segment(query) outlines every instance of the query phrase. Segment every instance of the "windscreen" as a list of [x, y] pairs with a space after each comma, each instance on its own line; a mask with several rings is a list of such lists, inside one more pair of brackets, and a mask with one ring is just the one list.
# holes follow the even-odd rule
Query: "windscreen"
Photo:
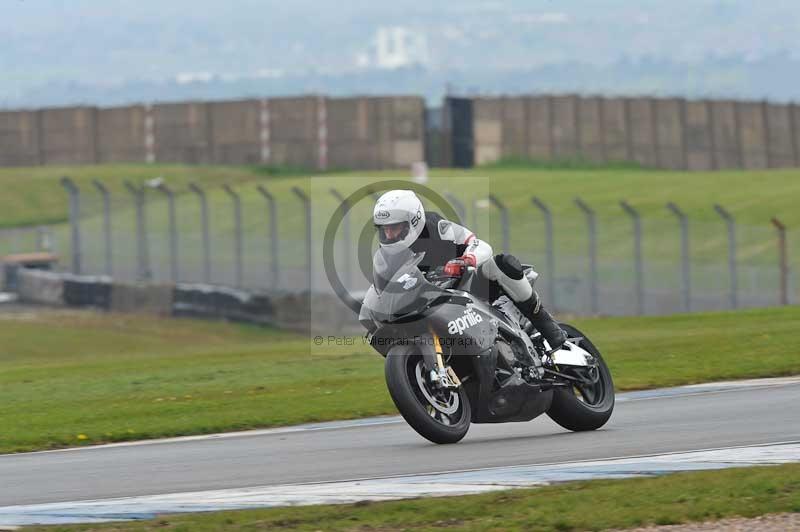
[[390, 252], [380, 247], [373, 256], [373, 285], [378, 298], [365, 302], [374, 317], [380, 321], [389, 321], [423, 308], [430, 298], [439, 295], [442, 291], [427, 281], [417, 266], [424, 257], [424, 253], [414, 253], [408, 249]]

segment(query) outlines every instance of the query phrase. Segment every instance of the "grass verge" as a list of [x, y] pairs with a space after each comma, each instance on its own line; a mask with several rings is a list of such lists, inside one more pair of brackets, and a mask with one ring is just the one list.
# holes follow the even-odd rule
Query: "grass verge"
[[[0, 452], [13, 452], [119, 441], [236, 430], [397, 413], [384, 385], [382, 360], [357, 337], [352, 345], [315, 346], [309, 338], [268, 329], [232, 324], [70, 311], [0, 314]], [[800, 374], [800, 338], [797, 334], [800, 306], [739, 312], [640, 318], [583, 319], [574, 321], [605, 354], [619, 391], [729, 379]]]
[[428, 530], [439, 529], [559, 531], [600, 530], [611, 528], [628, 528], [651, 524], [661, 525], [713, 520], [736, 516], [751, 517], [776, 512], [800, 512], [800, 464], [673, 474], [663, 477], [606, 481], [575, 482], [541, 488], [505, 491], [482, 495], [346, 505], [235, 511], [165, 516], [155, 520], [97, 525], [45, 527], [37, 530], [75, 530], [128, 531], [155, 529], [175, 531], [248, 530]]

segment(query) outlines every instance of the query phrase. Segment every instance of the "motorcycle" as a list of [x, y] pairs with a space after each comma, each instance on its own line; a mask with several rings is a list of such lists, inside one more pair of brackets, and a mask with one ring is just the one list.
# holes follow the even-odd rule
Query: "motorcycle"
[[[584, 334], [570, 324], [560, 324], [570, 339], [559, 349], [553, 350], [506, 295], [490, 302], [469, 292], [478, 279], [477, 269], [467, 268], [461, 277], [443, 277], [440, 269], [424, 272], [417, 268], [425, 254], [410, 251], [391, 252], [379, 247], [373, 258], [373, 282], [363, 299], [359, 320], [366, 329], [370, 345], [385, 358], [385, 380], [394, 403], [407, 423], [426, 439], [438, 444], [456, 443], [466, 435], [471, 423], [527, 422], [545, 413], [562, 427], [574, 431], [594, 430], [603, 426], [611, 416], [614, 405], [614, 388], [611, 374], [598, 349]], [[530, 266], [525, 265], [525, 276], [532, 285], [538, 276]]]

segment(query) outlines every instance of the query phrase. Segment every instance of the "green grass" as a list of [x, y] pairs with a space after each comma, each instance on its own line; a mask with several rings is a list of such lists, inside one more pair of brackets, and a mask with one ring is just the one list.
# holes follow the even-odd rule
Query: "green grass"
[[216, 186], [226, 183], [236, 184], [249, 181], [259, 174], [253, 167], [206, 166], [126, 164], [122, 165], [56, 166], [0, 169], [0, 184], [5, 192], [0, 199], [0, 227], [11, 227], [64, 222], [68, 216], [67, 194], [60, 184], [60, 177], [69, 176], [87, 193], [96, 194], [91, 182], [96, 179], [104, 183], [115, 194], [127, 194], [123, 184], [127, 180], [137, 183], [163, 175], [171, 185], [181, 190], [191, 181]]
[[[217, 432], [396, 413], [384, 384], [382, 359], [357, 337], [353, 346], [315, 347], [310, 339], [289, 333], [243, 325], [122, 315], [61, 311], [51, 311], [32, 314], [0, 314], [0, 453], [169, 436]], [[574, 321], [605, 354], [619, 391], [729, 379], [800, 374], [800, 339], [797, 334], [800, 306], [742, 312], [631, 319], [583, 319]]]
[[431, 530], [445, 528], [451, 530], [489, 530], [564, 531], [598, 530], [716, 520], [733, 516], [751, 517], [778, 512], [800, 512], [800, 464], [673, 474], [662, 477], [605, 481], [575, 482], [534, 489], [521, 489], [480, 495], [344, 505], [312, 506], [175, 515], [139, 522], [34, 528], [30, 530], [64, 530], [134, 531], [154, 529], [174, 531], [257, 530]]
[[[573, 197], [581, 196], [594, 206], [600, 215], [620, 215], [618, 200], [626, 199], [644, 211], [664, 215], [664, 203], [675, 200], [694, 219], [717, 221], [717, 216], [710, 208], [711, 203], [719, 203], [730, 209], [742, 223], [767, 223], [772, 216], [778, 216], [791, 226], [800, 223], [800, 213], [793, 202], [800, 192], [800, 169], [705, 172], [688, 172], [653, 170], [626, 166], [599, 167], [583, 166], [577, 163], [548, 165], [517, 161], [505, 161], [471, 170], [433, 169], [434, 186], [449, 187], [467, 200], [490, 191], [507, 201], [513, 213], [522, 207], [528, 210], [531, 195], [538, 195], [557, 210], [574, 210]], [[60, 176], [68, 175], [89, 190], [91, 179], [99, 179], [108, 183], [113, 190], [121, 192], [123, 180], [139, 181], [160, 176], [180, 191], [189, 180], [215, 187], [223, 183], [248, 184], [271, 181], [282, 194], [294, 185], [314, 190], [308, 179], [311, 175], [300, 169], [257, 167], [119, 164], [86, 166], [15, 168], [0, 169], [0, 181], [5, 191], [0, 201], [0, 227], [14, 226], [65, 220], [67, 215], [65, 196], [58, 183]], [[330, 173], [316, 191], [321, 199], [327, 195], [327, 186], [338, 186], [344, 192], [354, 184], [348, 177], [408, 177], [408, 171]]]
[[482, 164], [477, 167], [481, 170], [513, 169], [522, 170], [608, 170], [612, 171], [625, 170], [656, 170], [645, 167], [638, 162], [628, 161], [611, 161], [606, 163], [602, 163], [579, 157], [575, 158], [562, 158], [551, 160], [514, 157], [506, 157], [489, 163]]

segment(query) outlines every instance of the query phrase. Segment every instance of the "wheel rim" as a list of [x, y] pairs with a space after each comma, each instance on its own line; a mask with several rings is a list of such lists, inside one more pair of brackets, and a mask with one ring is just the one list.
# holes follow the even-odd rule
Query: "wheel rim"
[[457, 390], [436, 388], [431, 386], [426, 377], [426, 371], [422, 359], [411, 357], [408, 366], [409, 379], [417, 399], [431, 418], [443, 425], [450, 426], [457, 424], [463, 415], [463, 407], [460, 396]]
[[598, 365], [589, 369], [586, 375], [581, 375], [583, 378], [596, 376], [592, 384], [577, 384], [572, 387], [573, 392], [576, 397], [588, 407], [599, 407], [604, 403], [607, 393], [606, 384], [602, 370]]

